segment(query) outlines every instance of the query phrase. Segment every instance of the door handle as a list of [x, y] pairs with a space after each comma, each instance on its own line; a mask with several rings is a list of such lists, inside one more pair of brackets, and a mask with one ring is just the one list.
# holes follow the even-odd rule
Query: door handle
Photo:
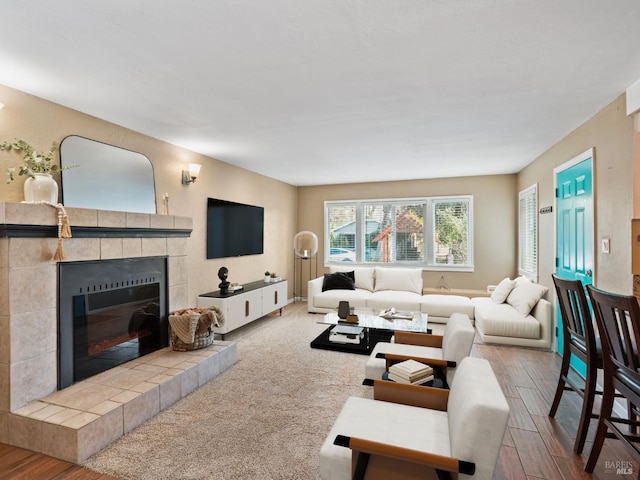
[[592, 277], [593, 274], [592, 270], [588, 269], [585, 273], [587, 277]]

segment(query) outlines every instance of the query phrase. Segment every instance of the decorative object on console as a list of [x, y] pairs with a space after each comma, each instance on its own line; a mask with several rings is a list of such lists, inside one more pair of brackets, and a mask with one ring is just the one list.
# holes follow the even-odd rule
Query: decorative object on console
[[224, 294], [228, 293], [230, 282], [227, 281], [228, 273], [228, 269], [225, 267], [221, 267], [218, 272], [218, 276], [221, 281], [222, 282], [218, 285], [221, 292], [219, 293]]
[[[318, 239], [317, 235], [310, 231], [300, 231], [295, 235], [293, 240], [294, 256], [294, 279], [293, 283], [294, 291], [294, 303], [298, 298], [302, 299], [303, 267], [302, 262], [309, 260], [309, 275], [308, 280], [312, 280], [311, 262], [311, 258], [316, 256], [315, 269], [313, 273], [315, 277], [317, 274], [317, 265]], [[296, 260], [298, 260], [298, 283], [296, 283]]]
[[197, 164], [188, 164], [188, 170], [182, 170], [182, 185], [188, 185], [195, 182], [198, 176], [200, 171], [201, 165]]
[[270, 282], [270, 278], [271, 274], [267, 269], [264, 274], [264, 281], [265, 283], [269, 283]]
[[[58, 183], [52, 178], [52, 174], [56, 174], [65, 169], [73, 168], [78, 165], [73, 165], [63, 168], [53, 161], [56, 150], [56, 143], [52, 142], [49, 152], [45, 154], [37, 151], [29, 144], [25, 141], [17, 138], [15, 142], [3, 142], [0, 146], [0, 150], [18, 152], [23, 155], [23, 164], [18, 167], [18, 176], [27, 176], [24, 186], [24, 190], [25, 200], [29, 202], [38, 201], [43, 201], [55, 204], [58, 200]], [[12, 182], [15, 178], [16, 167], [8, 167], [6, 171], [8, 175], [7, 183]]]
[[275, 273], [276, 272], [271, 272], [270, 275], [270, 282], [276, 282], [281, 281], [282, 278]]

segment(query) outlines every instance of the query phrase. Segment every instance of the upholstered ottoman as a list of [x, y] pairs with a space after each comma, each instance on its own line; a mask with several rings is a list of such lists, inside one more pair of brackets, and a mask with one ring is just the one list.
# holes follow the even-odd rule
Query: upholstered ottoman
[[464, 296], [450, 295], [427, 294], [422, 296], [421, 303], [421, 312], [428, 314], [428, 321], [438, 323], [447, 323], [452, 314], [457, 313], [462, 313], [467, 315], [473, 325], [475, 317], [474, 312], [475, 308], [473, 303], [470, 298]]

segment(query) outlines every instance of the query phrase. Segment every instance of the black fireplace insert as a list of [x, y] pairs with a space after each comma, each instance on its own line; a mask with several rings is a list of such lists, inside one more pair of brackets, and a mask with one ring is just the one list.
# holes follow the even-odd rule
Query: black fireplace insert
[[169, 345], [167, 310], [167, 256], [92, 261], [70, 262], [59, 263], [58, 300], [58, 389], [62, 388]]

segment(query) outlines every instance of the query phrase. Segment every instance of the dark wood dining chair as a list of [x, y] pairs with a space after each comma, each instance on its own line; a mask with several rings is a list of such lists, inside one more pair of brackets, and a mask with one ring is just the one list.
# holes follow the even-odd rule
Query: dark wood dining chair
[[[593, 472], [606, 437], [618, 438], [631, 452], [640, 461], [640, 438], [637, 406], [640, 405], [640, 361], [638, 354], [637, 342], [640, 337], [640, 307], [635, 296], [613, 294], [588, 286], [588, 290], [594, 310], [594, 314], [601, 337], [604, 357], [604, 383], [601, 412], [594, 442], [585, 468], [586, 472]], [[620, 418], [612, 415], [616, 391], [627, 400], [628, 418]]]
[[[574, 452], [579, 455], [583, 450], [591, 418], [598, 418], [598, 414], [593, 413], [595, 394], [602, 394], [596, 390], [597, 369], [603, 369], [603, 358], [601, 346], [596, 336], [592, 317], [584, 287], [580, 280], [561, 279], [554, 274], [552, 276], [558, 298], [562, 320], [564, 352], [556, 392], [549, 413], [549, 417], [554, 417], [565, 390], [573, 390], [583, 398], [583, 404], [574, 445]], [[576, 375], [570, 376], [570, 363], [572, 356], [579, 358], [586, 364], [586, 377], [584, 383], [575, 381]]]

